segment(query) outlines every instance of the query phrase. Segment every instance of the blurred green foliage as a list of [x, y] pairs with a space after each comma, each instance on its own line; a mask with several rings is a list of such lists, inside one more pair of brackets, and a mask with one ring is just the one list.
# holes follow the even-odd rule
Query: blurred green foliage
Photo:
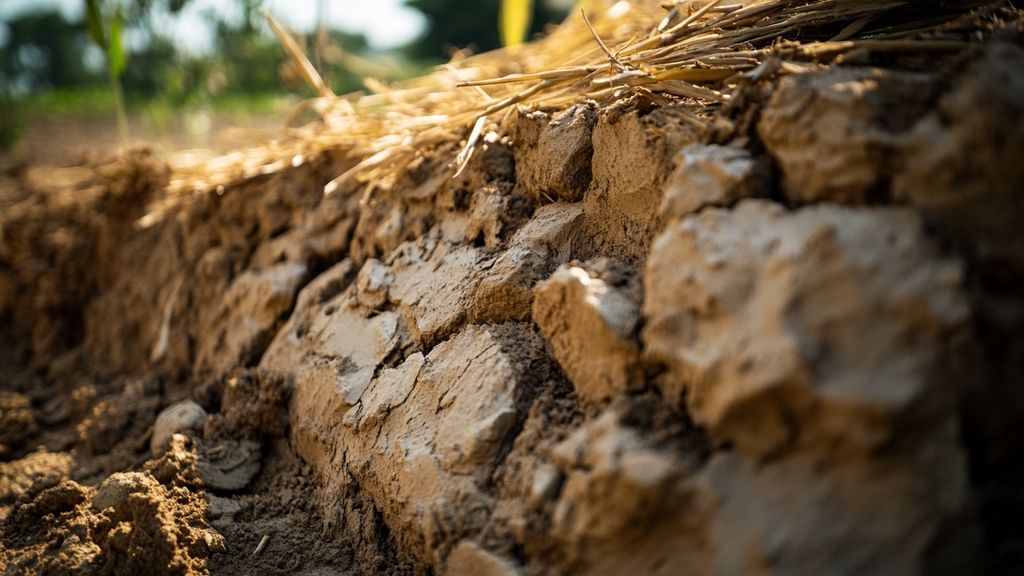
[[7, 91], [37, 92], [51, 88], [62, 88], [92, 84], [104, 79], [100, 73], [87, 67], [82, 55], [89, 39], [84, 24], [68, 22], [60, 12], [49, 11], [26, 14], [7, 22], [8, 36], [7, 41], [0, 53], [0, 85], [7, 87]]
[[[174, 123], [175, 110], [194, 107], [254, 114], [279, 113], [283, 103], [312, 95], [296, 75], [280, 46], [258, 14], [262, 0], [238, 0], [243, 17], [230, 21], [213, 12], [208, 15], [213, 25], [213, 49], [200, 55], [183, 51], [160, 27], [152, 14], [173, 15], [187, 5], [190, 0], [82, 0], [86, 16], [82, 22], [71, 22], [54, 9], [24, 13], [6, 22], [7, 40], [0, 48], [0, 150], [10, 147], [28, 118], [39, 115], [111, 116], [118, 112], [115, 86], [122, 91], [128, 112], [158, 126]], [[345, 93], [362, 88], [362, 74], [389, 80], [418, 75], [447, 58], [451, 48], [468, 48], [477, 52], [500, 47], [498, 17], [501, 0], [407, 0], [407, 4], [427, 16], [427, 27], [421, 37], [387, 55], [372, 51], [362, 35], [333, 30], [299, 39], [336, 93]], [[545, 24], [560, 20], [565, 14], [540, 0], [534, 1], [531, 34], [542, 30]], [[117, 50], [118, 26], [132, 42]]]
[[95, 45], [102, 49], [106, 59], [107, 73], [112, 98], [115, 106], [119, 131], [123, 142], [127, 142], [128, 136], [127, 118], [121, 81], [126, 66], [127, 56], [123, 42], [124, 19], [122, 7], [112, 2], [102, 2], [102, 0], [84, 0], [86, 27]]
[[[219, 19], [214, 22], [214, 45], [211, 53], [195, 55], [182, 52], [170, 38], [151, 28], [136, 10], [125, 12], [136, 14], [134, 21], [124, 17], [125, 27], [132, 29], [138, 42], [123, 54], [108, 54], [120, 75], [120, 81], [129, 100], [138, 101], [158, 97], [183, 105], [228, 94], [279, 92], [302, 92], [302, 86], [289, 84], [282, 74], [287, 59], [276, 40], [265, 30], [256, 12], [258, 1], [246, 0], [246, 15], [240, 23]], [[9, 97], [34, 98], [52, 89], [90, 88], [105, 81], [105, 71], [87, 58], [92, 52], [93, 60], [102, 60], [104, 54], [90, 46], [86, 23], [69, 23], [57, 10], [24, 14], [7, 22], [8, 40], [0, 49], [0, 85]], [[363, 35], [328, 31], [326, 44], [360, 55], [369, 49]], [[360, 88], [360, 78], [339, 68], [331, 71], [332, 85], [340, 93]], [[113, 44], [110, 32], [116, 28], [115, 11], [92, 32], [95, 44], [104, 49]], [[308, 41], [309, 52], [314, 52], [313, 42]]]

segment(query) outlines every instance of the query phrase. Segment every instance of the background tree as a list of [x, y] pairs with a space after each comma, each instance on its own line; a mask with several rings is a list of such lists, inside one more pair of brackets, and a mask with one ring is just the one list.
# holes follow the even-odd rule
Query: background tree
[[79, 86], [97, 83], [102, 79], [96, 72], [88, 69], [83, 59], [88, 43], [87, 33], [83, 24], [68, 22], [60, 12], [50, 10], [25, 14], [7, 22], [8, 32], [7, 42], [0, 51], [0, 74], [5, 85], [17, 92], [33, 92], [45, 89]]
[[[471, 47], [477, 53], [501, 47], [501, 39], [499, 31], [499, 13], [501, 0], [407, 0], [406, 5], [423, 13], [427, 20], [427, 27], [423, 35], [410, 45], [412, 55], [430, 59], [447, 59], [451, 49]], [[551, 8], [547, 2], [536, 0], [533, 4], [530, 35], [543, 31], [546, 25], [561, 21], [566, 15], [565, 9]]]
[[[234, 0], [242, 15], [233, 19], [213, 10], [206, 16], [213, 30], [213, 49], [203, 54], [184, 53], [160, 26], [187, 5], [190, 0], [77, 0], [85, 6], [83, 22], [70, 22], [57, 10], [21, 14], [6, 22], [7, 40], [0, 48], [0, 150], [10, 146], [21, 125], [30, 125], [29, 119], [57, 112], [88, 115], [107, 113], [113, 101], [123, 131], [127, 128], [126, 107], [152, 126], [169, 126], [182, 107], [213, 106], [221, 110], [270, 110], [287, 93], [309, 96], [307, 89], [294, 75], [286, 56], [258, 13], [264, 0]], [[365, 76], [391, 81], [424, 72], [428, 67], [448, 57], [448, 49], [470, 47], [477, 52], [500, 47], [499, 6], [511, 0], [407, 0], [409, 6], [422, 12], [429, 21], [422, 37], [388, 54], [372, 50], [363, 35], [329, 29], [322, 16], [315, 34], [298, 38], [337, 94], [361, 89]], [[568, 0], [532, 0], [532, 34], [563, 18]], [[108, 94], [96, 89], [106, 80], [110, 86]], [[124, 34], [133, 40], [129, 46], [120, 41]], [[323, 10], [329, 0], [319, 0]], [[563, 8], [550, 8], [555, 2]]]

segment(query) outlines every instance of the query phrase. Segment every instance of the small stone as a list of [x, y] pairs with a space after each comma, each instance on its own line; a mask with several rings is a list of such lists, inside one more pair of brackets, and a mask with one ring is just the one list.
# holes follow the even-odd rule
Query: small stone
[[151, 455], [160, 456], [167, 449], [174, 434], [189, 432], [201, 432], [206, 421], [207, 415], [206, 411], [194, 401], [186, 400], [171, 405], [163, 410], [158, 416], [154, 424], [150, 445]]

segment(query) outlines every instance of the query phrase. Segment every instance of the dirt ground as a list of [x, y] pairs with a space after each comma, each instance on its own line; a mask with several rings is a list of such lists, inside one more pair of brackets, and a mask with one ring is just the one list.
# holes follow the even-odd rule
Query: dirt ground
[[1018, 574], [1023, 568], [1024, 408], [1024, 196], [1024, 33], [1018, 20], [989, 33], [964, 55], [920, 58], [865, 54], [833, 67], [752, 85], [713, 133], [698, 133], [677, 109], [638, 95], [611, 104], [584, 102], [565, 110], [515, 110], [459, 177], [451, 177], [455, 142], [424, 151], [405, 169], [367, 190], [355, 182], [325, 197], [323, 186], [358, 160], [331, 149], [283, 171], [241, 180], [216, 193], [189, 195], [155, 218], [142, 218], [167, 196], [170, 168], [146, 149], [72, 166], [15, 165], [0, 176], [0, 561], [4, 573], [329, 574]]
[[231, 114], [209, 109], [196, 109], [179, 112], [177, 119], [161, 130], [153, 122], [135, 113], [129, 117], [128, 144], [123, 143], [113, 116], [87, 116], [66, 114], [38, 115], [27, 119], [14, 150], [0, 154], [0, 167], [8, 168], [21, 164], [64, 167], [102, 161], [110, 156], [112, 151], [125, 147], [147, 147], [159, 154], [194, 148], [221, 153], [258, 145], [269, 140], [282, 137], [283, 117], [273, 114]]

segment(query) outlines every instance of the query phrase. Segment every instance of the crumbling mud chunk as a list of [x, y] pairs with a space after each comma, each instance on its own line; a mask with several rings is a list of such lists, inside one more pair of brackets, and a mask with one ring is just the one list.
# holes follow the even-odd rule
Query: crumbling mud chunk
[[45, 450], [39, 450], [13, 462], [0, 462], [0, 506], [11, 504], [20, 499], [33, 496], [43, 490], [68, 479], [71, 470], [72, 460], [70, 454], [50, 452]]
[[1001, 278], [1024, 278], [1024, 236], [1021, 232], [1021, 223], [1024, 219], [1024, 164], [1020, 159], [1024, 145], [1024, 78], [1019, 72], [1024, 66], [1024, 48], [1010, 44], [994, 44], [979, 61], [967, 68], [963, 82], [940, 102], [937, 110], [918, 124], [908, 138], [903, 165], [894, 182], [894, 193], [899, 199], [908, 201], [948, 234], [966, 242], [987, 267], [990, 275]]
[[944, 258], [924, 234], [921, 220], [908, 209], [854, 209], [826, 206], [789, 212], [765, 201], [745, 201], [733, 210], [706, 210], [666, 229], [657, 239], [647, 266], [644, 340], [648, 356], [667, 365], [665, 392], [670, 400], [683, 399], [696, 422], [707, 427], [714, 440], [732, 442], [742, 450], [763, 457], [799, 444], [813, 444], [826, 450], [839, 446], [872, 449], [888, 439], [899, 417], [951, 404], [963, 382], [953, 372], [934, 369], [969, 340], [967, 301], [961, 289], [962, 267], [958, 261]]
[[591, 158], [594, 150], [591, 140], [597, 117], [593, 103], [585, 103], [573, 106], [553, 117], [543, 111], [520, 112], [513, 122], [511, 128], [518, 185], [522, 187], [533, 197], [548, 201], [564, 200], [576, 201], [582, 198], [592, 179]]
[[778, 165], [782, 176], [782, 189], [787, 199], [797, 204], [825, 201], [849, 204], [881, 203], [891, 199], [891, 181], [904, 135], [931, 109], [938, 92], [937, 80], [930, 75], [871, 68], [836, 68], [820, 73], [789, 76], [783, 78], [763, 113], [757, 130], [765, 146]]
[[619, 286], [586, 266], [564, 265], [537, 287], [533, 308], [533, 318], [552, 347], [556, 358], [571, 380], [578, 395], [587, 402], [601, 404], [644, 384], [639, 364], [639, 344], [637, 333], [640, 319], [639, 304], [627, 286]]
[[430, 238], [404, 244], [397, 249], [391, 269], [394, 279], [389, 290], [389, 297], [396, 305], [410, 331], [413, 341], [427, 345], [431, 345], [450, 336], [464, 321], [471, 307], [471, 296], [482, 275], [481, 270], [484, 264], [484, 255], [476, 247], [455, 245], [442, 241], [436, 241]]
[[530, 221], [516, 232], [510, 241], [507, 249], [497, 257], [489, 267], [481, 272], [481, 278], [474, 293], [470, 319], [475, 322], [498, 322], [510, 320], [524, 320], [530, 317], [534, 286], [549, 275], [558, 265], [567, 262], [578, 248], [583, 215], [583, 210], [578, 204], [557, 203], [540, 207]]
[[769, 184], [768, 164], [761, 158], [755, 158], [748, 150], [717, 145], [694, 144], [684, 147], [676, 156], [676, 167], [665, 183], [665, 193], [659, 211], [661, 216], [667, 221], [679, 219], [709, 206], [728, 207], [745, 198], [759, 197], [767, 195]]
[[99, 514], [94, 538], [100, 549], [99, 558], [105, 571], [118, 574], [143, 573], [155, 570], [168, 574], [192, 574], [205, 572], [205, 558], [215, 551], [223, 549], [224, 543], [220, 535], [206, 526], [204, 518], [205, 503], [196, 495], [182, 491], [175, 494], [145, 473], [119, 473], [113, 475], [97, 488], [91, 502], [92, 511]]
[[675, 158], [682, 148], [697, 142], [697, 135], [669, 109], [644, 110], [626, 102], [601, 112], [593, 137], [594, 153], [592, 185], [583, 201], [585, 214], [584, 219], [583, 250], [579, 257], [588, 258], [613, 255], [624, 259], [640, 259], [647, 255], [652, 238], [662, 225], [658, 214], [665, 192], [665, 188], [675, 169]]
[[344, 481], [349, 490], [353, 482], [375, 505], [403, 550], [424, 561], [455, 544], [451, 538], [480, 529], [486, 518], [468, 511], [490, 506], [487, 487], [490, 477], [510, 445], [537, 390], [554, 371], [545, 355], [543, 341], [524, 324], [468, 326], [427, 353], [413, 353], [394, 368], [384, 368], [360, 391], [319, 385], [301, 378], [296, 385], [296, 406], [306, 416], [293, 425], [292, 440], [300, 454], [325, 475]]
[[691, 502], [700, 503], [690, 513], [705, 520], [691, 524], [702, 527], [710, 545], [700, 560], [709, 574], [795, 575], [831, 574], [849, 576], [868, 574], [901, 575], [964, 574], [976, 572], [977, 534], [967, 489], [966, 461], [956, 437], [948, 431], [935, 431], [922, 445], [888, 454], [877, 454], [870, 458], [824, 459], [812, 454], [795, 454], [768, 463], [756, 461], [732, 451], [715, 454], [691, 485]]
[[217, 311], [210, 317], [208, 329], [203, 332], [209, 336], [199, 342], [196, 363], [196, 372], [220, 375], [240, 366], [247, 366], [256, 363], [273, 338], [278, 328], [292, 307], [299, 289], [305, 281], [307, 273], [306, 265], [297, 263], [283, 263], [261, 270], [248, 270], [233, 281]]
[[457, 576], [467, 574], [472, 574], [480, 576], [517, 576], [521, 574], [521, 570], [510, 560], [488, 551], [475, 542], [468, 540], [462, 540], [447, 557], [445, 567], [445, 576]]
[[554, 448], [553, 459], [564, 478], [551, 520], [550, 535], [563, 544], [569, 573], [594, 575], [635, 574], [669, 575], [683, 573], [707, 573], [707, 539], [704, 533], [707, 518], [690, 484], [701, 463], [699, 452], [684, 444], [660, 445], [646, 432], [628, 421], [628, 414], [633, 408], [651, 414], [653, 406], [630, 406], [632, 400], [624, 399], [613, 404], [596, 418], [577, 428]]

